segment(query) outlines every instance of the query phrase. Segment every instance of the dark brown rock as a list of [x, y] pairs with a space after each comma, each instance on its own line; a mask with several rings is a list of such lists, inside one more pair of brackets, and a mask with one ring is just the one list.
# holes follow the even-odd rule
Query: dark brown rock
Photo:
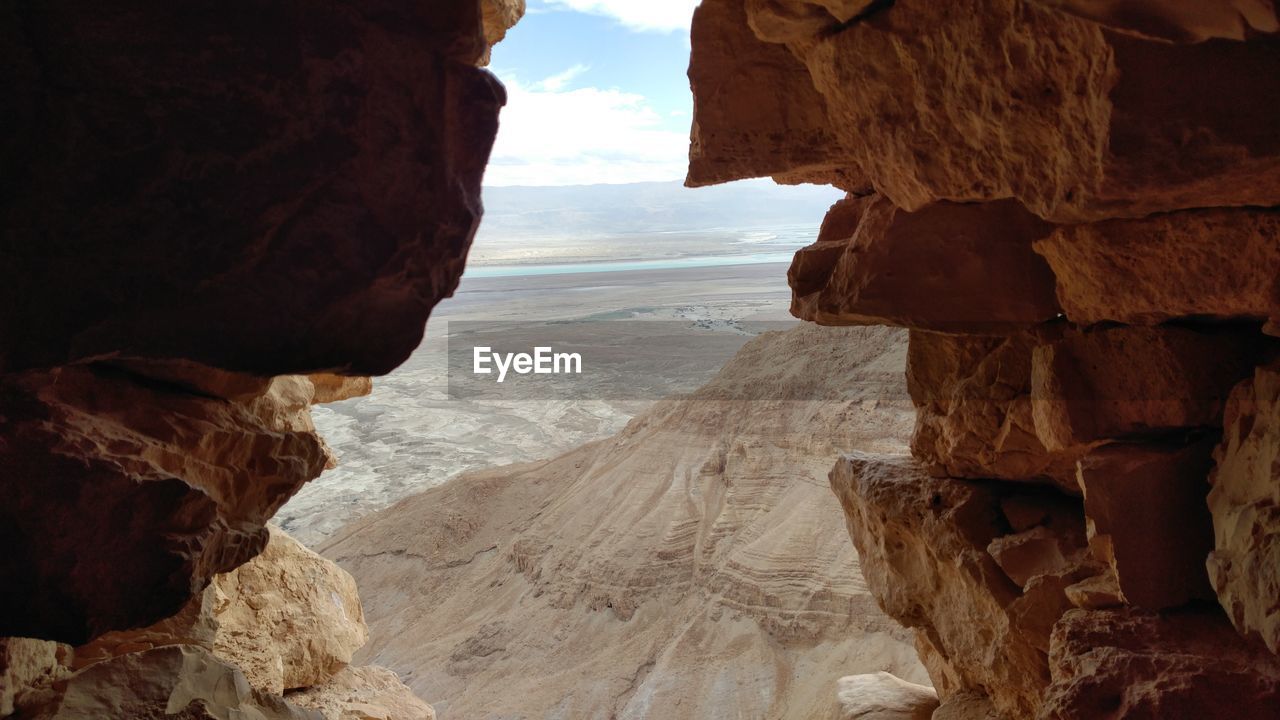
[[1214, 600], [1204, 563], [1213, 545], [1213, 530], [1206, 499], [1214, 436], [1186, 446], [1112, 445], [1097, 449], [1081, 461], [1079, 475], [1089, 527], [1089, 543], [1097, 560], [1111, 564], [1124, 600], [1134, 606], [1154, 610], [1180, 606], [1194, 600]]
[[826, 325], [885, 324], [932, 330], [981, 333], [1031, 326], [1053, 319], [1060, 313], [1048, 264], [1032, 250], [1032, 242], [1047, 235], [1053, 228], [1011, 201], [982, 204], [936, 203], [913, 213], [901, 210], [880, 196], [868, 199], [848, 200], [832, 208], [832, 214], [850, 215], [856, 212], [849, 205], [857, 204], [858, 223], [851, 233], [843, 234], [849, 218], [839, 217], [825, 224], [817, 243], [798, 251], [788, 276], [793, 292], [791, 311], [796, 317]]
[[189, 393], [178, 387], [104, 368], [76, 366], [12, 376], [0, 388], [0, 489], [0, 539], [8, 549], [0, 558], [0, 585], [25, 591], [0, 593], [0, 635], [42, 637], [78, 644], [109, 630], [133, 627], [172, 615], [216, 573], [227, 571], [255, 556], [266, 544], [265, 522], [305, 482], [321, 473], [327, 458], [324, 446], [310, 427], [292, 428], [296, 413], [307, 411], [285, 394], [271, 393], [240, 403]]
[[1110, 720], [1145, 718], [1156, 720], [1234, 720], [1240, 718], [1274, 718], [1280, 703], [1280, 660], [1266, 651], [1260, 642], [1239, 639], [1220, 612], [1197, 610], [1154, 615], [1125, 610], [1096, 611], [1072, 610], [1054, 628], [1050, 657], [1053, 679], [1038, 717], [1047, 720]]
[[417, 347], [431, 306], [453, 291], [480, 215], [479, 186], [504, 92], [491, 75], [472, 66], [484, 49], [476, 0], [429, 3], [270, 0], [239, 8], [208, 2], [174, 4], [148, 0], [109, 4], [59, 0], [0, 9], [0, 82], [7, 90], [3, 124], [0, 265], [0, 372], [110, 355], [191, 359], [210, 366], [268, 375], [329, 369], [354, 374], [385, 374]]
[[1228, 392], [1246, 375], [1261, 356], [1260, 336], [1253, 328], [1196, 330], [1164, 325], [1160, 327], [1116, 327], [1064, 332], [1059, 338], [1038, 344], [1033, 353], [1032, 398], [1035, 432], [1048, 449], [1066, 450], [1102, 440], [1153, 437], [1195, 429], [1219, 428]]
[[790, 181], [829, 182], [849, 190], [868, 186], [853, 162], [842, 158], [823, 98], [815, 89], [803, 64], [784, 46], [761, 41], [748, 25], [742, 0], [704, 0], [693, 18], [689, 80], [694, 89], [694, 118], [691, 133], [688, 186], [700, 186], [753, 177], [785, 174]]
[[[987, 549], [1008, 533], [998, 484], [929, 477], [910, 457], [854, 453], [843, 455], [830, 474], [831, 486], [841, 502], [868, 586], [885, 612], [904, 625], [918, 629], [917, 646], [942, 701], [966, 689], [985, 688], [996, 708], [1009, 717], [1032, 717], [1049, 680], [1046, 656], [1051, 626], [1071, 607], [1063, 589], [1093, 570], [1083, 565], [1046, 564], [1042, 573], [1028, 572], [1025, 591], [1005, 573]], [[1061, 529], [1045, 526], [1056, 534], [1060, 554], [1077, 558], [1084, 556], [1083, 519], [1076, 500], [1074, 522], [1061, 512]], [[1049, 491], [1025, 487], [1031, 494]]]
[[1280, 30], [1275, 8], [1271, 2], [1257, 2], [1253, 0], [1032, 0], [1038, 3], [1080, 16], [1111, 27], [1146, 37], [1179, 42], [1197, 42], [1212, 38], [1245, 40], [1258, 33], [1274, 33]]
[[983, 337], [912, 331], [908, 350], [907, 373], [908, 387], [917, 410], [916, 430], [911, 443], [912, 451], [933, 473], [955, 477], [990, 478], [1052, 482], [1069, 491], [1076, 491], [1075, 461], [1087, 449], [1079, 446], [1050, 452], [1038, 436], [1032, 410], [1031, 386], [1032, 352], [1038, 340], [1029, 333], [1002, 337]]
[[1058, 298], [1068, 319], [1080, 326], [1110, 321], [1132, 324], [1157, 324], [1175, 319], [1258, 320], [1280, 316], [1277, 280], [1280, 275], [1280, 213], [1253, 209], [1213, 209], [1164, 214], [1138, 220], [1116, 220], [1058, 227], [1051, 235], [1035, 242], [1035, 250], [1046, 258], [1056, 278]]

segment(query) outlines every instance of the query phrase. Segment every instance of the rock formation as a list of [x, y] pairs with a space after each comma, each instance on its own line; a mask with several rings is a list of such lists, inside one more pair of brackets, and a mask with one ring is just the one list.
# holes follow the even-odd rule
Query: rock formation
[[547, 717], [830, 718], [840, 676], [886, 670], [918, 683], [926, 679], [906, 635], [874, 607], [824, 480], [830, 458], [841, 446], [903, 454], [912, 412], [900, 373], [906, 334], [890, 329], [801, 327], [752, 339], [713, 381], [692, 395], [662, 401], [612, 438], [581, 447], [555, 459], [468, 474], [346, 526], [321, 550], [357, 578], [372, 638], [356, 659], [390, 667], [444, 718]]
[[[259, 570], [278, 561], [265, 524], [288, 498], [334, 460], [310, 421], [309, 405], [368, 393], [368, 375], [388, 372], [418, 346], [430, 309], [456, 286], [481, 213], [480, 183], [505, 93], [492, 75], [476, 67], [523, 3], [456, 0], [430, 3], [268, 0], [247, 6], [138, 0], [117, 4], [56, 0], [0, 7], [0, 75], [7, 94], [0, 135], [0, 275], [0, 637], [0, 715], [22, 706], [33, 717], [319, 717], [280, 698], [282, 688], [318, 685], [341, 669], [364, 637], [353, 587], [315, 557], [290, 584]], [[379, 670], [346, 672], [340, 686], [307, 697], [329, 717], [374, 717], [379, 696], [388, 698], [398, 717], [429, 717]], [[65, 643], [80, 645], [99, 639], [76, 658]], [[262, 564], [236, 571], [266, 548]], [[246, 674], [218, 654], [236, 655]]]
[[[911, 458], [846, 452], [830, 474], [871, 591], [888, 614], [916, 631], [916, 647], [942, 702], [934, 718], [1167, 718], [1274, 717], [1279, 706], [1280, 546], [1274, 512], [1280, 500], [1276, 318], [1280, 311], [1280, 131], [1280, 38], [1272, 2], [1079, 2], [1068, 0], [837, 2], [826, 0], [705, 0], [695, 16], [690, 74], [695, 108], [689, 184], [756, 176], [841, 184], [850, 194], [831, 209], [815, 244], [797, 253], [789, 275], [797, 317], [830, 325], [886, 324], [911, 328], [906, 377], [918, 413]], [[744, 77], [757, 64], [787, 77], [784, 112], [773, 111], [785, 92], [765, 73]]]
[[153, 712], [186, 710], [225, 720], [247, 717], [281, 718], [423, 720], [435, 718], [432, 709], [408, 690], [391, 671], [376, 667], [350, 667], [352, 655], [368, 639], [362, 609], [352, 576], [273, 527], [266, 550], [246, 564], [218, 577], [176, 615], [149, 627], [108, 633], [75, 650], [46, 641], [10, 638], [3, 642], [5, 695], [0, 717], [16, 713], [16, 718], [95, 717], [95, 711], [114, 717], [144, 717]]
[[264, 525], [281, 504], [330, 460], [306, 415], [306, 405], [359, 391], [328, 374], [318, 381], [272, 377], [326, 372], [345, 376], [385, 373], [418, 345], [429, 310], [457, 284], [480, 213], [480, 182], [504, 93], [492, 75], [474, 67], [520, 3], [498, 3], [498, 17], [474, 0], [415, 3], [269, 0], [238, 11], [217, 3], [57, 1], [0, 8], [0, 76], [7, 91], [2, 138], [0, 352], [0, 587], [24, 590], [0, 593], [0, 636], [41, 637], [78, 644], [109, 631], [143, 626], [173, 614], [215, 576], [248, 561], [267, 544]]

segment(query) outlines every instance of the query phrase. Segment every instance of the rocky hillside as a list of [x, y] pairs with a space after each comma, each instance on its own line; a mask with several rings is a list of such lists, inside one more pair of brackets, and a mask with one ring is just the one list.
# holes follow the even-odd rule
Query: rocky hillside
[[349, 525], [321, 550], [354, 575], [364, 597], [371, 638], [360, 657], [394, 669], [445, 718], [815, 718], [833, 714], [839, 676], [886, 670], [920, 681], [925, 677], [907, 637], [874, 606], [825, 478], [834, 453], [841, 449], [903, 454], [912, 416], [900, 372], [906, 339], [899, 330], [802, 327], [753, 339], [708, 385], [690, 396], [663, 401], [615, 436], [543, 462], [469, 474]]

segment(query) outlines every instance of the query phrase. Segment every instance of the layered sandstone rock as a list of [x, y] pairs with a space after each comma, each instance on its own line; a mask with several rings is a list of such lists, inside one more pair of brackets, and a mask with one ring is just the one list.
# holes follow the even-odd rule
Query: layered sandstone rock
[[906, 370], [908, 387], [917, 410], [916, 430], [912, 440], [912, 451], [935, 475], [1055, 482], [1069, 491], [1076, 489], [1075, 462], [1089, 446], [1075, 446], [1050, 450], [1037, 432], [1032, 401], [1032, 361], [1036, 340], [1035, 335], [987, 336], [951, 335], [919, 331], [911, 332]]
[[[1012, 717], [1033, 716], [1050, 675], [1046, 656], [1052, 624], [1070, 606], [1064, 587], [1097, 572], [1086, 560], [1083, 513], [1051, 491], [1028, 488], [1010, 518], [995, 484], [930, 477], [918, 469], [909, 457], [852, 453], [843, 457], [831, 474], [831, 484], [846, 513], [849, 531], [859, 552], [863, 574], [882, 607], [894, 618], [916, 629], [931, 653], [930, 673], [944, 700], [960, 689], [983, 688], [1001, 711]], [[1039, 530], [1057, 540], [1051, 547], [1026, 548], [1025, 535]], [[1012, 527], [1024, 535], [1022, 558], [1014, 558]]]
[[1279, 299], [1275, 296], [1275, 280], [1280, 271], [1280, 214], [1274, 211], [1211, 209], [1162, 214], [1139, 220], [1115, 220], [1057, 227], [1052, 234], [1035, 242], [1035, 250], [1047, 259], [1057, 284], [1057, 295], [1067, 316], [1083, 326], [1107, 321], [1151, 325], [1180, 318], [1228, 320], [1257, 320], [1276, 317]]
[[[942, 702], [934, 717], [1040, 718], [1235, 717], [1273, 715], [1277, 659], [1276, 308], [1280, 308], [1280, 247], [1274, 205], [1280, 204], [1280, 51], [1272, 2], [1077, 2], [1073, 0], [889, 3], [742, 0], [738, 48], [770, 57], [782, 46], [803, 65], [827, 122], [797, 125], [797, 137], [832, 135], [825, 156], [810, 145], [808, 177], [798, 168], [788, 179], [823, 181], [833, 173], [823, 162], [865, 181], [830, 211], [816, 244], [798, 253], [789, 274], [794, 313], [821, 323], [887, 323], [912, 328], [906, 375], [918, 416], [911, 461], [851, 453], [831, 471], [870, 588], [890, 615], [917, 630], [916, 646]], [[691, 164], [690, 179], [776, 174], [778, 143], [737, 144]], [[720, 93], [744, 59], [697, 51], [690, 64], [697, 99]], [[700, 134], [732, 139], [737, 127], [710, 104], [698, 103], [695, 123]], [[720, 10], [720, 23], [740, 22], [738, 10]], [[785, 117], [775, 113], [773, 130], [785, 137]]]
[[1280, 662], [1259, 643], [1238, 637], [1219, 613], [1191, 610], [1156, 615], [1117, 609], [1097, 612], [1071, 610], [1055, 625], [1050, 656], [1054, 682], [1047, 692], [1039, 717], [1054, 720], [1129, 718], [1273, 718], [1280, 701]]
[[[822, 15], [817, 3], [788, 3], [809, 11], [778, 13], [776, 3], [746, 3], [747, 27], [758, 27], [757, 37], [780, 41], [803, 62], [820, 99], [808, 112], [827, 114], [825, 128], [812, 121], [796, 127], [835, 135], [825, 159], [864, 179], [902, 208], [915, 211], [937, 200], [978, 201], [1015, 197], [1036, 214], [1053, 221], [1077, 221], [1219, 205], [1270, 205], [1280, 201], [1280, 140], [1270, 131], [1271, 109], [1253, 99], [1276, 93], [1280, 54], [1268, 41], [1243, 43], [1215, 40], [1194, 46], [1142, 39], [1040, 4], [1018, 0], [952, 3], [900, 0], [894, 3], [874, 3], [846, 21], [813, 22]], [[774, 152], [741, 145], [690, 169], [693, 183], [736, 167], [732, 174], [773, 174]], [[722, 55], [698, 53], [701, 36], [695, 31], [691, 74], [696, 98], [710, 97], [751, 59], [725, 62]], [[695, 124], [701, 132], [733, 133], [734, 119], [724, 122], [695, 106]], [[733, 22], [734, 14], [726, 11], [720, 23]]]
[[491, 75], [474, 67], [520, 3], [491, 3], [487, 32], [478, 0], [429, 3], [335, 2], [303, 7], [287, 0], [257, 3], [248, 15], [203, 2], [176, 5], [148, 0], [119, 5], [61, 0], [0, 9], [0, 69], [8, 103], [0, 152], [5, 158], [0, 210], [6, 233], [0, 249], [0, 467], [0, 587], [23, 592], [0, 592], [0, 634], [52, 638], [78, 644], [110, 630], [141, 627], [174, 614], [214, 576], [248, 561], [266, 545], [265, 523], [282, 503], [330, 460], [307, 415], [308, 404], [362, 391], [335, 376], [291, 377], [306, 373], [377, 374], [393, 369], [419, 343], [430, 308], [455, 288], [480, 215], [480, 182], [504, 94]]
[[70, 366], [9, 376], [0, 395], [0, 413], [6, 417], [0, 461], [4, 469], [0, 489], [0, 533], [14, 550], [0, 558], [0, 576], [7, 587], [25, 587], [28, 592], [0, 594], [0, 634], [42, 636], [78, 644], [111, 629], [141, 625], [173, 614], [212, 577], [254, 557], [266, 544], [265, 523], [298, 487], [321, 472], [329, 456], [314, 431], [290, 429], [300, 410], [286, 395], [268, 393], [240, 402], [198, 394], [100, 366]]
[[689, 185], [699, 186], [764, 175], [783, 175], [803, 179], [816, 176], [849, 190], [867, 185], [851, 161], [838, 157], [836, 134], [830, 126], [822, 95], [815, 90], [802, 63], [784, 47], [759, 40], [747, 25], [747, 15], [740, 0], [704, 0], [695, 11], [692, 28], [692, 57], [689, 69], [690, 84], [695, 88], [695, 111], [690, 143]]
[[1214, 600], [1204, 563], [1213, 545], [1213, 530], [1210, 516], [1205, 511], [1212, 448], [1217, 439], [1212, 437], [1187, 445], [1111, 445], [1092, 453], [1080, 463], [1079, 477], [1089, 529], [1089, 543], [1096, 559], [1110, 565], [1125, 603], [1151, 610], [1182, 606], [1194, 600]]
[[816, 244], [798, 252], [788, 275], [793, 291], [792, 314], [822, 324], [886, 324], [933, 329], [997, 330], [1035, 325], [1059, 316], [1050, 267], [1032, 250], [1032, 242], [1048, 235], [1052, 227], [1011, 201], [985, 204], [938, 203], [914, 213], [900, 210], [884, 197], [848, 198], [832, 214], [859, 215], [853, 232], [839, 229], [845, 222], [826, 225]]

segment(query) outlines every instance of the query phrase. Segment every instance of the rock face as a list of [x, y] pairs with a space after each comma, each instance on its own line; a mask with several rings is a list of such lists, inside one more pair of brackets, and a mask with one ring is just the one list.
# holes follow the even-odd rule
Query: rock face
[[174, 614], [213, 577], [253, 558], [268, 542], [264, 524], [281, 504], [331, 460], [307, 417], [306, 405], [360, 391], [334, 376], [278, 378], [326, 371], [344, 376], [386, 373], [417, 347], [431, 307], [454, 290], [481, 212], [480, 183], [504, 94], [491, 75], [474, 67], [521, 3], [461, 0], [427, 3], [268, 0], [241, 14], [208, 2], [174, 4], [147, 0], [110, 5], [77, 0], [0, 8], [0, 77], [6, 90], [0, 192], [0, 459], [0, 587], [23, 592], [0, 592], [0, 634], [49, 638], [79, 644], [111, 630], [141, 627]]
[[236, 720], [246, 718], [278, 718], [434, 720], [433, 710], [407, 689], [391, 671], [376, 667], [349, 667], [353, 654], [368, 638], [361, 605], [352, 576], [272, 527], [267, 549], [248, 563], [218, 577], [176, 615], [146, 628], [108, 633], [73, 651], [45, 641], [10, 638], [0, 643], [7, 661], [0, 669], [5, 679], [7, 709], [0, 707], [0, 716], [33, 717], [151, 717], [147, 713], [186, 711], [192, 716]]
[[280, 696], [286, 690], [319, 685], [349, 664], [355, 651], [368, 639], [357, 589], [351, 576], [275, 528], [270, 528], [270, 539], [264, 551], [248, 563], [217, 577], [202, 594], [191, 600], [178, 615], [145, 629], [109, 633], [76, 650], [75, 667], [83, 667], [113, 656], [154, 647], [187, 644], [201, 645], [239, 668], [254, 688]]
[[[871, 591], [889, 615], [916, 631], [916, 647], [941, 701], [934, 718], [1198, 718], [1274, 716], [1279, 640], [1280, 554], [1275, 517], [1280, 501], [1277, 350], [1280, 267], [1276, 220], [1280, 194], [1280, 107], [1255, 100], [1280, 90], [1280, 27], [1273, 2], [1155, 0], [1135, 2], [1052, 0], [837, 2], [822, 0], [723, 0], [705, 5], [690, 61], [696, 112], [689, 184], [782, 173], [788, 182], [856, 178], [829, 213], [815, 244], [798, 252], [789, 273], [795, 315], [821, 324], [891, 324], [911, 328], [906, 377], [917, 417], [911, 458], [847, 452], [830, 473]], [[782, 95], [741, 76], [756, 60], [788, 69], [787, 112], [761, 112]], [[791, 141], [804, 142], [804, 162], [784, 163]], [[699, 138], [717, 138], [715, 153], [697, 153]]]
[[235, 666], [216, 657], [206, 649], [196, 646], [170, 646], [121, 656], [92, 666], [59, 683], [21, 712], [17, 718], [36, 720], [64, 718], [125, 717], [133, 718], [174, 717], [184, 720], [326, 720], [318, 712], [299, 709], [279, 697], [252, 688]]
[[1274, 292], [1275, 279], [1280, 272], [1280, 212], [1212, 209], [1163, 214], [1139, 220], [1115, 220], [1058, 227], [1051, 235], [1035, 242], [1035, 250], [1047, 259], [1057, 284], [1057, 294], [1065, 313], [1076, 322], [1085, 325], [1111, 321], [1143, 325], [1190, 317], [1224, 320], [1275, 319], [1278, 304]]
[[68, 675], [67, 661], [71, 655], [70, 648], [50, 641], [25, 638], [1, 638], [0, 643], [0, 717], [7, 717], [15, 711], [15, 706], [29, 702], [28, 694], [39, 690]]
[[[857, 205], [858, 221], [851, 233], [826, 225], [827, 236], [798, 253], [788, 277], [794, 290], [793, 315], [822, 324], [891, 324], [939, 330], [987, 328], [996, 330], [1033, 325], [1053, 319], [1060, 313], [1049, 267], [1032, 249], [1032, 242], [1049, 234], [1051, 227], [1012, 201], [983, 204], [938, 203], [914, 213], [900, 210], [882, 196], [848, 199], [844, 203]], [[853, 208], [842, 208], [835, 212], [852, 215]], [[902, 283], [903, 276], [912, 278], [910, 285]]]
[[1280, 489], [1277, 461], [1280, 456], [1280, 368], [1273, 365], [1258, 368], [1254, 377], [1240, 384], [1232, 394], [1227, 410], [1223, 441], [1216, 454], [1217, 465], [1209, 479], [1213, 486], [1207, 500], [1213, 516], [1214, 548], [1208, 559], [1209, 574], [1215, 589], [1232, 622], [1242, 633], [1259, 635], [1272, 652], [1280, 652], [1280, 609], [1274, 601], [1280, 594]]
[[[1280, 201], [1280, 142], [1270, 130], [1271, 109], [1251, 100], [1275, 93], [1280, 59], [1267, 39], [1244, 43], [1216, 40], [1192, 46], [1145, 40], [1064, 12], [1026, 1], [939, 3], [902, 1], [873, 4], [845, 23], [833, 16], [815, 27], [812, 13], [785, 19], [762, 8], [770, 3], [746, 3], [746, 24], [766, 30], [756, 36], [780, 40], [803, 63], [822, 102], [811, 111], [827, 113], [826, 129], [836, 137], [828, 155], [906, 210], [916, 210], [938, 200], [979, 201], [1013, 197], [1044, 219], [1070, 222], [1219, 205], [1270, 205]], [[695, 97], [708, 97], [759, 52], [728, 64], [697, 52], [700, 36], [695, 32], [692, 74]], [[715, 128], [694, 106], [698, 132], [730, 133], [734, 122]], [[767, 147], [757, 154], [756, 174], [773, 174]], [[693, 182], [715, 174], [715, 168], [690, 169]], [[736, 160], [739, 176], [751, 168], [750, 156]]]
[[344, 668], [322, 685], [289, 693], [286, 698], [295, 706], [318, 711], [328, 720], [437, 720], [434, 710], [410, 691], [391, 670], [374, 666]]
[[445, 718], [542, 717], [693, 718], [767, 717], [805, 719], [831, 716], [839, 677], [885, 670], [917, 684], [926, 678], [906, 635], [875, 607], [822, 478], [838, 446], [904, 454], [911, 408], [901, 383], [905, 333], [883, 328], [802, 328], [756, 337], [709, 384], [690, 396], [662, 401], [613, 438], [588, 445], [554, 459], [466, 475], [346, 526], [321, 551], [353, 574], [362, 590], [371, 639], [356, 659], [393, 668]]

